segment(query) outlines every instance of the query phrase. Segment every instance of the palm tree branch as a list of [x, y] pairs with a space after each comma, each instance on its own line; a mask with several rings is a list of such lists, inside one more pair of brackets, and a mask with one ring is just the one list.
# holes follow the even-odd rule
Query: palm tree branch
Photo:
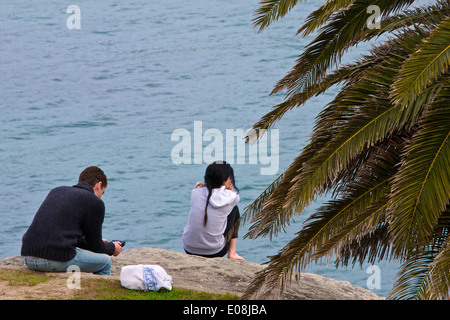
[[342, 245], [342, 241], [361, 226], [365, 223], [367, 223], [369, 219], [375, 216], [388, 206], [388, 202], [386, 198], [382, 200], [380, 200], [379, 204], [374, 205], [372, 210], [368, 210], [362, 214], [359, 215], [337, 234], [324, 245], [316, 251], [312, 258], [313, 259], [318, 259], [329, 253], [338, 245]]
[[426, 299], [426, 288], [430, 279], [429, 274], [430, 270], [430, 266], [434, 258], [434, 253], [428, 250], [424, 252], [418, 252], [412, 257], [405, 262], [402, 265], [392, 290], [389, 294], [389, 299]]
[[300, 91], [303, 89], [312, 85], [322, 78], [331, 65], [337, 64], [343, 53], [350, 47], [359, 42], [368, 40], [375, 35], [379, 35], [381, 31], [369, 31], [365, 28], [367, 21], [367, 8], [369, 4], [379, 6], [383, 14], [388, 14], [415, 1], [413, 0], [381, 0], [371, 1], [363, 0], [354, 2], [344, 10], [342, 10], [332, 18], [332, 21], [321, 29], [322, 32], [307, 46], [305, 51], [300, 56], [294, 68], [282, 79], [277, 84], [271, 93], [274, 94], [288, 88], [288, 96]]
[[[418, 198], [422, 197], [421, 196], [431, 171], [437, 159], [439, 154], [441, 154], [442, 148], [444, 147], [448, 140], [450, 136], [450, 130], [442, 142], [442, 143], [438, 148], [434, 157], [433, 158], [431, 163], [427, 171], [424, 179], [421, 185], [420, 190], [418, 194]], [[416, 201], [413, 211], [413, 215], [416, 212], [418, 207], [419, 203], [420, 202]]]
[[[334, 84], [338, 84], [345, 81], [351, 81], [359, 78], [358, 74], [362, 72], [364, 69], [382, 61], [385, 57], [392, 54], [392, 44], [388, 44], [373, 48], [371, 55], [364, 57], [364, 60], [354, 64], [340, 67], [334, 72], [324, 77], [303, 90], [287, 96], [286, 101], [273, 107], [271, 111], [265, 115], [256, 123], [252, 127], [257, 130], [250, 131], [246, 138], [249, 141], [253, 141], [259, 138], [262, 132], [257, 129], [268, 129], [272, 126], [285, 115], [287, 111], [304, 104], [313, 96], [321, 94]], [[440, 2], [436, 5], [413, 9], [394, 16], [384, 16], [380, 24], [384, 27], [380, 29], [365, 29], [365, 33], [360, 35], [358, 41], [364, 41], [387, 32], [392, 32], [398, 29], [402, 29], [412, 25], [422, 24], [431, 27], [443, 21], [446, 17], [450, 15], [450, 6]]]
[[260, 32], [267, 27], [274, 21], [284, 16], [296, 5], [299, 0], [260, 0], [260, 7], [256, 10], [255, 17], [253, 20], [255, 26], [259, 26], [259, 32]]
[[412, 101], [415, 95], [420, 94], [424, 88], [438, 78], [447, 71], [450, 64], [450, 44], [447, 42], [450, 37], [450, 17], [441, 23], [438, 27], [434, 29], [430, 36], [426, 39], [406, 61], [399, 74], [398, 79], [393, 85], [393, 90], [392, 97], [394, 104], [400, 103], [404, 106]]
[[252, 203], [245, 207], [244, 212], [241, 216], [240, 220], [244, 223], [252, 218], [252, 213], [258, 211], [261, 207], [262, 205], [267, 199], [273, 191], [273, 189], [277, 187], [284, 175], [284, 173], [282, 173], [257, 197]]
[[332, 14], [347, 7], [356, 0], [329, 0], [325, 4], [315, 11], [310, 14], [307, 18], [306, 23], [297, 31], [297, 35], [298, 34], [303, 32], [303, 36], [306, 36], [310, 34], [325, 23], [330, 18]]
[[430, 292], [433, 297], [449, 300], [450, 296], [450, 271], [448, 267], [450, 263], [450, 238], [447, 234], [447, 239], [436, 256], [431, 266], [430, 271], [431, 282], [432, 284]]
[[450, 200], [450, 143], [450, 121], [450, 110], [447, 105], [450, 98], [450, 81], [446, 83], [437, 95], [435, 101], [426, 107], [422, 117], [419, 121], [420, 128], [408, 144], [399, 170], [393, 182], [390, 216], [391, 225], [396, 254], [400, 257], [407, 254], [406, 247], [412, 250], [427, 243], [438, 220], [441, 213]]
[[[261, 294], [263, 296], [272, 291], [277, 286], [281, 284], [282, 285], [281, 289], [283, 290], [283, 283], [290, 278], [289, 276], [294, 270], [295, 265], [300, 266], [296, 268], [303, 269], [303, 264], [300, 256], [304, 253], [307, 248], [304, 244], [304, 231], [302, 231], [297, 234], [295, 238], [288, 243], [276, 256], [271, 257], [268, 267], [257, 273], [255, 277], [245, 291], [242, 297], [245, 299], [258, 295], [261, 291], [266, 290]], [[346, 235], [342, 236], [342, 232], [337, 235], [344, 237], [382, 210], [386, 205], [386, 204], [377, 210], [368, 211], [360, 215], [345, 226], [345, 230], [348, 230]], [[314, 253], [310, 260], [316, 260], [321, 258], [335, 246], [336, 244], [331, 248], [327, 249], [324, 253], [320, 254]], [[330, 241], [335, 241], [337, 237], [333, 237]], [[319, 250], [323, 250], [321, 247]], [[325, 245], [329, 243], [328, 241]]]

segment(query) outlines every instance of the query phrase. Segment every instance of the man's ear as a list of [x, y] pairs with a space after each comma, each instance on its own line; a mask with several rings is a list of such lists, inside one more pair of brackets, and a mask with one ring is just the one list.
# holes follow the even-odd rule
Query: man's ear
[[94, 186], [94, 188], [92, 189], [97, 190], [101, 190], [102, 186], [102, 182], [100, 181], [98, 181]]

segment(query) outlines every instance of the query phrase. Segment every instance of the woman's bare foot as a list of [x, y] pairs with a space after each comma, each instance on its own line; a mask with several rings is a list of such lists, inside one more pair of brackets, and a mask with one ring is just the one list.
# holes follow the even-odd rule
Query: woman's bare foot
[[245, 261], [245, 259], [237, 254], [236, 249], [237, 238], [232, 238], [230, 241], [230, 247], [228, 251], [228, 258], [230, 259], [241, 260]]
[[229, 251], [228, 258], [231, 259], [240, 260], [245, 261], [245, 259], [236, 253], [237, 252], [231, 253]]

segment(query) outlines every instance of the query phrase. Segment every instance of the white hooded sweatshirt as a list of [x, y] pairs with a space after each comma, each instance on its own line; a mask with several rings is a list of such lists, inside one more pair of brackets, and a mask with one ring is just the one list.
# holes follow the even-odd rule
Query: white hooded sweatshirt
[[208, 195], [208, 190], [206, 187], [193, 189], [191, 193], [191, 198], [189, 218], [182, 237], [185, 250], [193, 254], [208, 255], [217, 253], [223, 249], [225, 245], [225, 239], [223, 234], [225, 231], [227, 223], [227, 217], [240, 199], [239, 194], [223, 187], [213, 189], [210, 199], [207, 212], [207, 226], [203, 224], [205, 212], [205, 207]]

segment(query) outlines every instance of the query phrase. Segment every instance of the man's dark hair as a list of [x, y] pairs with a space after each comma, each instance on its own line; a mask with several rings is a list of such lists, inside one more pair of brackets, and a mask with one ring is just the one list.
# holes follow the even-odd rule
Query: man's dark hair
[[77, 182], [83, 182], [87, 183], [91, 186], [94, 187], [97, 182], [102, 182], [102, 187], [105, 188], [107, 187], [107, 178], [104, 172], [99, 168], [95, 166], [91, 166], [89, 167], [88, 167], [82, 171], [79, 177], [79, 181]]

